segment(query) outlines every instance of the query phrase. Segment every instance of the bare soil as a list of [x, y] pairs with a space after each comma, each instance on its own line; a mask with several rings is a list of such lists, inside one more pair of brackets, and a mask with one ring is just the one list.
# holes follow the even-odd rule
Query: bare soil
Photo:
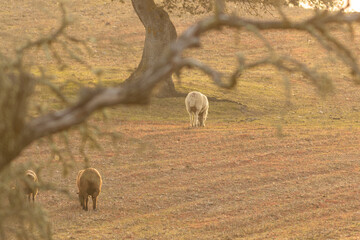
[[[98, 200], [98, 211], [83, 211], [77, 199], [76, 179], [77, 169], [82, 169], [83, 161], [79, 155], [73, 165], [74, 169], [64, 178], [61, 165], [55, 162], [42, 173], [43, 180], [54, 181], [59, 187], [70, 189], [70, 198], [56, 192], [41, 192], [37, 200], [48, 210], [53, 229], [55, 239], [358, 239], [360, 235], [360, 202], [359, 198], [360, 164], [358, 147], [360, 130], [356, 128], [319, 128], [285, 127], [286, 136], [279, 138], [273, 128], [250, 123], [232, 124], [210, 122], [205, 128], [191, 129], [183, 122], [179, 124], [143, 121], [123, 122], [118, 126], [110, 127], [109, 132], [122, 132], [123, 138], [114, 144], [110, 139], [102, 138], [103, 152], [89, 149], [87, 153], [91, 156], [91, 166], [96, 167], [103, 176], [103, 188]], [[40, 163], [48, 161], [49, 155], [41, 153], [41, 148], [33, 148], [26, 153], [26, 159], [37, 159]], [[75, 149], [77, 140], [73, 139]]]

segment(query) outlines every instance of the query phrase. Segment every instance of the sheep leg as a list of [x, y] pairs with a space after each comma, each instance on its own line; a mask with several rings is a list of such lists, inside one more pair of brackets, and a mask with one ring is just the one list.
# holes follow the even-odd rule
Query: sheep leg
[[203, 125], [205, 128], [205, 122], [207, 118], [208, 112], [208, 110], [206, 110], [203, 115]]
[[28, 199], [28, 202], [31, 202], [31, 194], [29, 194], [27, 195]]
[[198, 116], [199, 121], [199, 125], [201, 126], [205, 126], [204, 123], [204, 114], [203, 113], [199, 113], [199, 118]]
[[190, 125], [192, 128], [193, 124], [193, 115], [190, 111], [189, 115], [190, 117]]
[[195, 120], [194, 118], [195, 126], [198, 127], [199, 125], [199, 114], [197, 111], [195, 114]]
[[32, 197], [33, 203], [35, 200], [35, 195], [36, 194], [32, 193]]
[[82, 194], [81, 195], [79, 191], [79, 196], [78, 194], [80, 204], [83, 209], [84, 209], [84, 200]]
[[196, 113], [193, 112], [192, 115], [192, 127], [196, 127]]
[[85, 211], [88, 211], [88, 203], [89, 199], [87, 195], [85, 201]]
[[93, 206], [93, 210], [96, 210], [97, 201], [97, 197], [96, 196], [92, 196]]

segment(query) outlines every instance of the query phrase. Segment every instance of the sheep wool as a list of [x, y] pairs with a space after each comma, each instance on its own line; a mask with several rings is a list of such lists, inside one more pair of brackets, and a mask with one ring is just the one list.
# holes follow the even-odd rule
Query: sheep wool
[[207, 97], [203, 94], [199, 92], [195, 91], [192, 91], [186, 96], [185, 101], [186, 108], [188, 113], [189, 113], [190, 119], [190, 126], [193, 127], [205, 126], [205, 122], [208, 114], [209, 104]]

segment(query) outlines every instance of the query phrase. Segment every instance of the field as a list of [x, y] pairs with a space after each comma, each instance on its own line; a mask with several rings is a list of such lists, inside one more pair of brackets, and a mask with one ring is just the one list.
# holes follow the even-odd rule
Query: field
[[[37, 201], [46, 209], [55, 239], [309, 239], [360, 239], [360, 121], [360, 88], [352, 83], [348, 69], [332, 55], [328, 56], [315, 40], [302, 33], [291, 31], [269, 31], [264, 34], [279, 53], [290, 55], [328, 74], [334, 81], [335, 91], [323, 98], [302, 74], [287, 75], [291, 90], [287, 93], [284, 75], [271, 67], [253, 70], [243, 75], [234, 90], [219, 89], [205, 75], [195, 70], [183, 70], [181, 81], [175, 81], [177, 90], [183, 92], [198, 90], [209, 96], [230, 101], [211, 101], [206, 128], [190, 129], [183, 98], [153, 99], [148, 106], [119, 106], [106, 110], [106, 118], [98, 112], [87, 123], [100, 131], [97, 135], [101, 150], [90, 144], [84, 149], [91, 166], [97, 168], [103, 177], [103, 188], [98, 201], [98, 210], [85, 212], [79, 206], [75, 181], [78, 170], [84, 168], [84, 157], [80, 153], [81, 139], [76, 128], [70, 131], [73, 159], [65, 159], [68, 173], [63, 175], [64, 163], [52, 156], [47, 139], [35, 143], [23, 152], [15, 164], [31, 162], [44, 167], [40, 177], [45, 181], [51, 181], [61, 189], [69, 189], [69, 195], [53, 191], [41, 191]], [[101, 81], [109, 86], [125, 80], [141, 59], [144, 30], [129, 2], [85, 0], [68, 4], [68, 10], [73, 14], [75, 22], [68, 32], [83, 39], [97, 39], [91, 42], [92, 54], [86, 58], [90, 65], [105, 70]], [[12, 56], [14, 47], [49, 31], [59, 24], [60, 13], [55, 0], [0, 1], [0, 40], [3, 54]], [[229, 74], [236, 65], [236, 54], [240, 52], [250, 61], [260, 58], [267, 49], [253, 34], [224, 29], [222, 33], [212, 32], [203, 37], [202, 49], [186, 52], [187, 56], [195, 56], [210, 65]], [[48, 74], [55, 75], [54, 84], [60, 84], [70, 79], [76, 79], [91, 86], [97, 81], [95, 74], [69, 59], [71, 67], [62, 72], [39, 51], [32, 53], [31, 58], [48, 69]], [[44, 104], [47, 110], [61, 107], [45, 87], [39, 86], [33, 99], [34, 104]], [[360, 28], [356, 25], [354, 42], [344, 29], [334, 26], [333, 33], [350, 45], [355, 56], [359, 56]], [[179, 34], [204, 15], [170, 14]], [[297, 19], [311, 15], [312, 11], [290, 8], [285, 12]], [[77, 86], [69, 84], [65, 90], [71, 99], [77, 90]], [[55, 142], [61, 151], [65, 148], [60, 135], [55, 137]], [[270, 19], [278, 17], [268, 14], [263, 18]]]

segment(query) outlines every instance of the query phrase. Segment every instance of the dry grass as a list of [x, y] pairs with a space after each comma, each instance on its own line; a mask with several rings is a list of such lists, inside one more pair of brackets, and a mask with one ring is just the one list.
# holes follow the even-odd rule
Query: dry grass
[[[43, 174], [44, 179], [54, 181], [62, 187], [69, 187], [71, 198], [51, 192], [40, 193], [38, 199], [49, 212], [56, 239], [238, 239], [335, 239], [358, 236], [360, 216], [358, 195], [359, 169], [358, 150], [359, 128], [327, 128], [285, 127], [286, 137], [278, 138], [274, 130], [257, 124], [217, 123], [209, 119], [207, 128], [194, 130], [186, 127], [184, 123], [179, 124], [142, 121], [120, 122], [113, 120], [105, 126], [108, 131], [121, 133], [123, 138], [114, 144], [109, 139], [101, 138], [104, 148], [102, 152], [91, 148], [87, 152], [92, 158], [91, 163], [102, 173], [104, 182], [102, 192], [99, 198], [99, 211], [83, 212], [77, 202], [75, 182], [77, 170], [71, 171], [68, 176], [63, 177], [60, 164], [54, 163]], [[38, 148], [34, 147], [24, 154], [23, 161], [35, 159], [39, 163], [48, 161], [49, 155], [42, 152], [43, 147]], [[73, 164], [74, 169], [80, 169], [83, 164], [80, 156], [76, 155], [76, 160]], [[76, 150], [79, 139], [74, 136], [72, 141]]]
[[[199, 90], [210, 96], [231, 100], [238, 103], [211, 102], [207, 127], [200, 129], [188, 129], [188, 118], [182, 98], [156, 99], [147, 107], [118, 107], [108, 110], [109, 116], [107, 122], [97, 115], [90, 122], [109, 133], [116, 133], [122, 137], [116, 142], [105, 136], [99, 138], [103, 151], [90, 147], [85, 151], [91, 159], [91, 165], [99, 170], [103, 177], [103, 188], [99, 198], [99, 211], [83, 212], [77, 200], [75, 181], [77, 170], [83, 167], [83, 159], [79, 153], [80, 139], [75, 133], [71, 140], [74, 152], [74, 161], [69, 163], [73, 167], [67, 176], [63, 176], [61, 163], [53, 159], [42, 173], [42, 178], [70, 190], [70, 198], [56, 192], [40, 192], [38, 200], [48, 211], [55, 239], [358, 239], [360, 235], [360, 200], [359, 196], [360, 168], [358, 145], [360, 133], [359, 122], [360, 99], [359, 88], [351, 83], [347, 69], [324, 53], [313, 40], [303, 34], [294, 32], [265, 32], [279, 52], [290, 55], [324, 71], [334, 78], [336, 89], [334, 94], [322, 99], [304, 77], [296, 74], [289, 76], [292, 86], [290, 107], [284, 108], [286, 101], [282, 75], [271, 68], [254, 70], [245, 74], [235, 89], [230, 91], [221, 90], [202, 74], [194, 70], [183, 71], [181, 83], [176, 85], [179, 91]], [[87, 60], [95, 67], [105, 69], [103, 83], [111, 85], [125, 79], [140, 60], [144, 31], [129, 3], [121, 4], [116, 1], [96, 1], [88, 0], [68, 5], [77, 21], [70, 31], [83, 38], [97, 38], [92, 44], [94, 52]], [[27, 1], [0, 1], [0, 40], [4, 54], [11, 55], [10, 49], [26, 40], [21, 36], [33, 37], [56, 26], [58, 13], [55, 1]], [[249, 33], [238, 33], [225, 29], [223, 33], [211, 33], [203, 37], [203, 49], [186, 53], [228, 73], [233, 69], [236, 52], [244, 52], [250, 61], [261, 57], [266, 48]], [[56, 75], [55, 85], [72, 78], [91, 85], [98, 80], [85, 69], [75, 64], [65, 71], [59, 71], [40, 54], [31, 56], [50, 69], [49, 74]], [[51, 157], [46, 143], [38, 143], [27, 149], [17, 162], [32, 161], [40, 165], [49, 163]], [[44, 88], [38, 88], [35, 100], [46, 104], [49, 109], [60, 106]], [[185, 15], [180, 17], [171, 15], [179, 33], [194, 21], [194, 17]], [[287, 9], [289, 15], [299, 17], [310, 12], [296, 9]], [[70, 85], [65, 90], [73, 98], [77, 87]], [[349, 36], [340, 29], [335, 34], [349, 42]], [[358, 54], [359, 34], [357, 30], [353, 50]]]

